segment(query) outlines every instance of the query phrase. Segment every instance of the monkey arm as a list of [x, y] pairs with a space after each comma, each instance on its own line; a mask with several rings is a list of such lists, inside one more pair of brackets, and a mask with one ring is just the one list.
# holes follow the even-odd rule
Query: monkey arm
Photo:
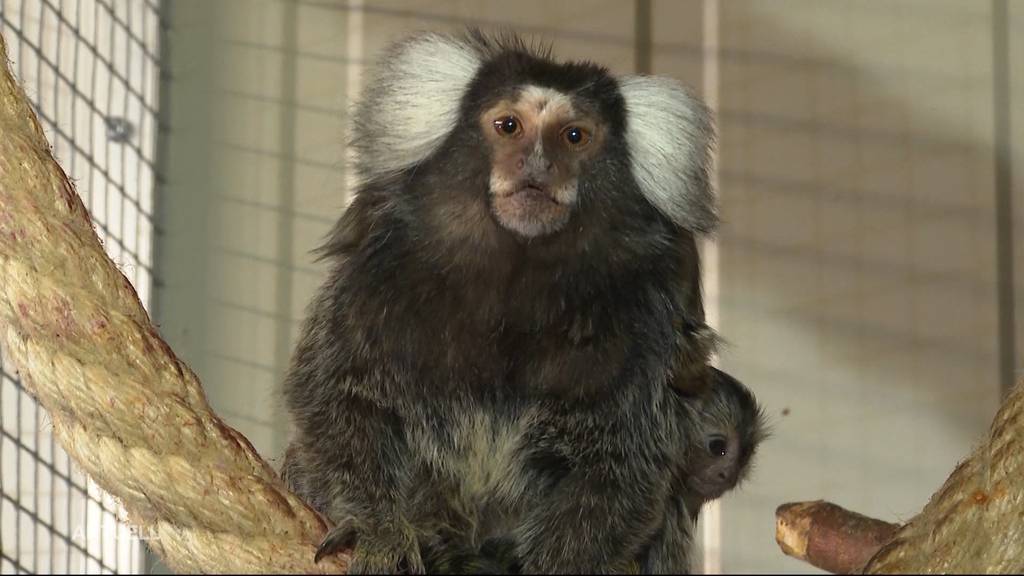
[[[401, 418], [394, 412], [371, 401], [353, 394], [329, 394], [338, 386], [321, 386], [297, 423], [298, 431], [289, 449], [282, 474], [291, 488], [336, 523], [320, 544], [316, 555], [317, 559], [355, 546], [350, 572], [394, 572], [404, 563], [416, 573], [423, 570], [412, 528], [399, 511], [408, 480], [411, 459]], [[292, 395], [303, 397], [293, 389]]]
[[696, 512], [691, 505], [686, 502], [683, 484], [677, 481], [665, 507], [663, 523], [647, 548], [643, 551], [638, 560], [640, 572], [646, 574], [674, 574], [689, 573], [690, 567], [689, 552], [691, 548], [693, 527], [697, 516]]
[[651, 481], [641, 481], [606, 467], [602, 470], [579, 470], [566, 477], [536, 507], [516, 533], [524, 573], [594, 573], [626, 572], [634, 567], [640, 544], [656, 523], [656, 511], [648, 494], [658, 491]]
[[688, 442], [692, 442], [691, 434], [699, 435], [699, 426], [694, 426], [690, 409], [687, 405], [691, 400], [677, 394], [669, 395], [668, 405], [673, 418], [679, 424], [688, 423], [679, 429], [687, 440], [679, 444], [675, 455], [679, 464], [673, 467], [671, 488], [664, 506], [661, 524], [647, 547], [643, 549], [638, 558], [639, 572], [647, 574], [670, 574], [689, 573], [691, 568], [689, 555], [692, 548], [693, 532], [704, 499], [694, 491], [689, 489], [685, 480], [688, 473], [682, 463], [689, 462]]
[[[668, 488], [667, 467], [661, 455], [648, 452], [660, 448], [653, 440], [654, 427], [628, 419], [630, 409], [617, 402], [608, 402], [614, 406], [615, 414], [609, 414], [609, 409], [551, 419], [551, 426], [543, 430], [542, 437], [557, 438], [568, 457], [561, 470], [555, 471], [553, 484], [536, 502], [515, 532], [524, 573], [598, 573], [621, 572], [635, 569], [638, 555], [661, 521]], [[558, 459], [544, 459], [548, 468]]]

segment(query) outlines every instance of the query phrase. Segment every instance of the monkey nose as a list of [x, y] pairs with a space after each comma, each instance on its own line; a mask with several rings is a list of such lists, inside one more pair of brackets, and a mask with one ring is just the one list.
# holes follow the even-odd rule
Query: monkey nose
[[520, 172], [527, 178], [542, 181], [546, 181], [553, 177], [554, 171], [554, 166], [553, 162], [546, 159], [538, 158], [528, 158], [518, 164]]

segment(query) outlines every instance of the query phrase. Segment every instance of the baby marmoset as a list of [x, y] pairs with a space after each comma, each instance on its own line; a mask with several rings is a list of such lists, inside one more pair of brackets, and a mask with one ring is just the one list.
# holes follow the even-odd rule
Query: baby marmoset
[[715, 217], [707, 170], [712, 129], [707, 110], [674, 81], [658, 77], [615, 76], [592, 62], [563, 63], [509, 35], [497, 39], [473, 32], [460, 36], [420, 34], [395, 45], [384, 55], [354, 115], [354, 141], [361, 184], [321, 254], [332, 263], [328, 278], [311, 303], [283, 392], [295, 430], [281, 473], [292, 488], [337, 524], [321, 545], [318, 556], [354, 545], [352, 572], [424, 571], [422, 543], [445, 541], [474, 550], [491, 537], [507, 535], [525, 572], [607, 572], [627, 569], [659, 530], [682, 446], [696, 435], [692, 419], [678, 418], [668, 382], [707, 357], [693, 333], [703, 320], [696, 286], [696, 235], [714, 228]]
[[703, 504], [717, 498], [743, 481], [749, 472], [751, 461], [767, 432], [764, 413], [750, 390], [736, 379], [723, 371], [712, 368], [712, 382], [709, 390], [699, 399], [685, 401], [686, 408], [692, 412], [698, 434], [694, 436], [680, 480], [685, 488], [681, 491], [685, 496], [688, 509], [695, 519]]
[[664, 523], [639, 561], [643, 573], [677, 573], [680, 565], [688, 561], [688, 550], [679, 550], [678, 542], [690, 539], [692, 529], [704, 504], [721, 496], [738, 485], [749, 473], [753, 458], [761, 442], [768, 434], [764, 413], [750, 390], [731, 375], [712, 367], [707, 388], [699, 395], [681, 393], [674, 399], [680, 417], [688, 420], [694, 432], [685, 446], [665, 512]]

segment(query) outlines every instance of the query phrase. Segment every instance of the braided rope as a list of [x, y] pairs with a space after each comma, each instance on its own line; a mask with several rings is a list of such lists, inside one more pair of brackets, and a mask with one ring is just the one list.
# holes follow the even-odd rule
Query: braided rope
[[129, 282], [104, 253], [83, 204], [55, 159], [26, 97], [10, 73], [5, 44], [0, 35], [0, 276], [0, 346], [18, 368], [23, 383], [50, 415], [55, 437], [81, 468], [123, 504], [129, 518], [173, 570], [184, 572], [257, 572], [344, 573], [347, 557], [329, 558], [314, 565], [314, 549], [326, 531], [326, 522], [290, 492], [243, 436], [223, 423], [210, 409], [197, 378], [158, 335]]

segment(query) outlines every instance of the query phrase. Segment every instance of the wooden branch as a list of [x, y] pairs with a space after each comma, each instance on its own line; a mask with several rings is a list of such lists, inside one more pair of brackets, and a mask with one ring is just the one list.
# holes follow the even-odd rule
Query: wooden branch
[[829, 572], [843, 574], [859, 572], [867, 563], [893, 536], [899, 526], [854, 513], [826, 501], [783, 504], [776, 511], [776, 539], [783, 552]]
[[777, 511], [777, 540], [783, 552], [829, 571], [841, 573], [1024, 573], [1024, 400], [1024, 383], [1019, 383], [1003, 403], [984, 442], [958, 466], [921, 512], [902, 527], [864, 517], [823, 501], [783, 505]]
[[131, 523], [139, 529], [172, 569], [182, 572], [252, 572], [341, 573], [346, 569], [348, 557], [341, 555], [313, 564], [315, 548], [327, 529], [327, 522], [292, 494], [241, 434], [224, 424], [209, 408], [198, 380], [158, 335], [130, 283], [104, 253], [81, 200], [52, 155], [34, 112], [9, 71], [5, 43], [0, 35], [0, 346], [18, 368], [21, 380], [51, 416], [54, 435], [66, 451], [101, 487], [121, 501]]

